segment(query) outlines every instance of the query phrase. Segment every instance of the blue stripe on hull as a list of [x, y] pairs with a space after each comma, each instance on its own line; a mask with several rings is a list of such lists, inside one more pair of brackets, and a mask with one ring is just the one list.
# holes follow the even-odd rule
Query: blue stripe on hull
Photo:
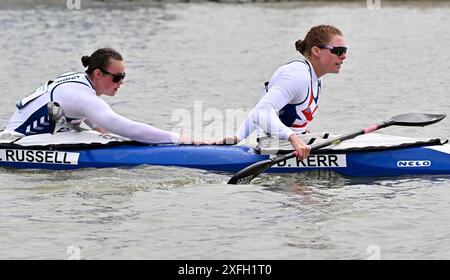
[[349, 167], [338, 173], [351, 176], [396, 176], [403, 175], [426, 174], [450, 174], [450, 154], [446, 154], [431, 149], [423, 148], [410, 148], [406, 149], [390, 150], [385, 151], [348, 154], [347, 158]]
[[[87, 150], [70, 150], [69, 153], [79, 153], [77, 164], [34, 163], [24, 162], [7, 162], [0, 158], [0, 167], [63, 170], [85, 168], [123, 167], [129, 167], [141, 165], [177, 166], [182, 167], [232, 172], [236, 172], [249, 165], [268, 158], [268, 156], [253, 153], [251, 147], [239, 146], [133, 146], [129, 145]], [[269, 168], [268, 172], [275, 173], [283, 173], [300, 172], [316, 170], [331, 170], [344, 175], [355, 176], [393, 176], [413, 174], [450, 174], [450, 154], [427, 148], [417, 147], [381, 151], [355, 152], [332, 155], [317, 155], [309, 161], [314, 167]], [[341, 164], [343, 159], [346, 166], [342, 167], [336, 167], [337, 163]], [[60, 154], [59, 160], [63, 159]]]

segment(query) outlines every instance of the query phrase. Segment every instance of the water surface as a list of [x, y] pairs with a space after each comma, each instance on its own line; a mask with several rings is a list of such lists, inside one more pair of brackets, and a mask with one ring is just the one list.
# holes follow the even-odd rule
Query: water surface
[[[100, 5], [75, 11], [58, 6], [0, 6], [0, 21], [2, 58], [0, 65], [1, 100], [0, 120], [4, 123], [14, 111], [14, 104], [45, 81], [65, 72], [82, 70], [80, 57], [100, 47], [110, 46], [119, 50], [125, 57], [127, 76], [125, 85], [114, 98], [105, 98], [116, 111], [128, 117], [167, 129], [180, 128], [196, 133], [203, 128], [219, 124], [202, 118], [202, 113], [209, 110], [219, 116], [231, 109], [247, 110], [257, 102], [261, 86], [278, 66], [298, 57], [293, 44], [313, 25], [330, 22], [343, 30], [350, 51], [340, 74], [326, 76], [319, 112], [311, 127], [313, 131], [345, 132], [403, 112], [424, 112], [449, 113], [450, 63], [449, 3], [416, 4], [408, 3], [383, 5], [380, 10], [369, 10], [363, 2], [329, 4], [291, 3], [232, 5], [210, 3], [150, 5]], [[230, 186], [225, 184], [230, 175], [196, 170], [147, 166], [130, 169], [91, 169], [75, 171], [0, 170], [0, 259], [73, 259], [73, 248], [78, 248], [81, 259], [362, 259], [378, 257], [385, 259], [449, 259], [450, 245], [449, 225], [450, 181], [449, 176], [426, 176], [391, 178], [347, 178], [328, 172], [262, 176], [251, 185]], [[383, 133], [407, 136], [450, 137], [449, 119], [427, 128], [387, 128]], [[193, 116], [188, 125], [172, 118], [179, 109], [187, 110]]]

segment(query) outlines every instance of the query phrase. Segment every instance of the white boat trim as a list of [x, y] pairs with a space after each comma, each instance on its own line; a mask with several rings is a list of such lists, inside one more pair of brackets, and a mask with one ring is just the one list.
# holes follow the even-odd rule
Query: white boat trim
[[445, 153], [450, 154], [450, 144], [443, 144], [445, 145], [437, 146], [429, 146], [424, 148], [431, 149], [441, 152]]

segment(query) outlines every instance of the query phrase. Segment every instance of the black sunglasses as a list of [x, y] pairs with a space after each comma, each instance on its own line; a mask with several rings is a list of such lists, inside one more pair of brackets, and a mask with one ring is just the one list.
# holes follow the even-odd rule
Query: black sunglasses
[[339, 46], [319, 45], [321, 46], [316, 46], [322, 49], [329, 49], [331, 53], [336, 54], [334, 55], [341, 56], [343, 53], [344, 55], [347, 51], [347, 47]]
[[124, 79], [126, 75], [126, 73], [121, 73], [113, 74], [105, 70], [99, 69], [102, 73], [107, 74], [112, 76], [112, 81], [115, 83], [117, 83]]

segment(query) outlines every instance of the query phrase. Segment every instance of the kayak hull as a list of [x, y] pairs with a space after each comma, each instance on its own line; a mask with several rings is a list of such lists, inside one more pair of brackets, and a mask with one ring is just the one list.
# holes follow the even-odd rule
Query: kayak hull
[[[129, 167], [144, 165], [173, 166], [230, 172], [236, 172], [256, 162], [267, 159], [271, 156], [256, 154], [251, 146], [229, 146], [221, 145], [203, 146], [181, 145], [156, 146], [134, 145], [121, 145], [91, 149], [49, 149], [41, 150], [37, 147], [23, 149], [19, 148], [0, 148], [0, 166], [19, 169], [38, 169], [65, 170], [85, 168], [96, 168]], [[347, 176], [392, 176], [422, 174], [450, 174], [450, 144], [444, 145], [399, 148], [369, 151], [354, 151], [350, 152], [330, 151], [319, 152], [302, 161], [295, 159], [280, 163], [266, 171], [270, 173], [287, 173], [320, 170], [330, 170]]]

